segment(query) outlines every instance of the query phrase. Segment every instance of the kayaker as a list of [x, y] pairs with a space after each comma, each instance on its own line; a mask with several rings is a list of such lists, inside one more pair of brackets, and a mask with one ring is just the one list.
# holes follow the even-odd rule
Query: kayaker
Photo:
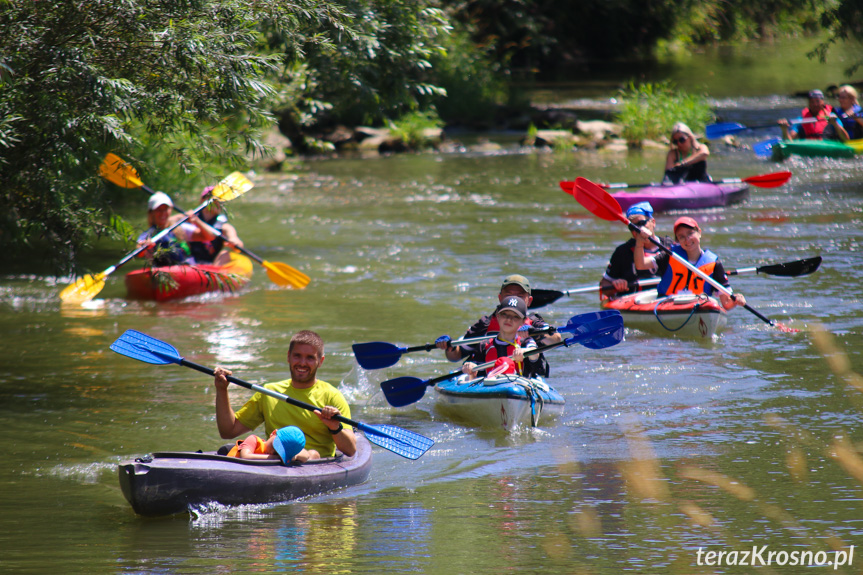
[[712, 182], [711, 177], [707, 174], [706, 159], [711, 154], [707, 146], [699, 142], [689, 127], [681, 121], [673, 125], [671, 132], [671, 148], [667, 155], [663, 184], [677, 184], [683, 182]]
[[[530, 282], [526, 277], [518, 274], [514, 274], [506, 277], [503, 281], [498, 295], [499, 305], [509, 296], [515, 296], [523, 300], [528, 309], [533, 299], [530, 293]], [[452, 345], [450, 336], [444, 335], [435, 340], [437, 347], [445, 351], [446, 358], [453, 362], [459, 361], [475, 353], [479, 349], [478, 344], [470, 345]], [[548, 330], [537, 338], [540, 344], [547, 345], [562, 341], [562, 335], [555, 330], [553, 326], [549, 326], [539, 314], [532, 313], [527, 316], [527, 321], [533, 330]], [[499, 324], [493, 313], [489, 316], [483, 316], [465, 332], [464, 338], [481, 337], [487, 333], [499, 331]], [[539, 354], [540, 362], [543, 367], [537, 373], [548, 377], [549, 373], [548, 363], [543, 354]]]
[[[701, 277], [664, 252], [654, 256], [645, 257], [644, 249], [637, 244], [634, 253], [636, 269], [647, 269], [651, 266], [658, 265], [665, 259], [667, 267], [657, 288], [659, 296], [665, 296], [683, 293], [703, 294], [710, 297], [715, 289]], [[693, 265], [722, 285], [730, 288], [728, 277], [718, 256], [708, 249], [703, 249], [700, 244], [701, 230], [694, 218], [684, 216], [676, 220], [673, 229], [678, 244], [673, 245], [671, 250], [686, 259]], [[745, 305], [746, 301], [743, 295], [738, 293], [733, 298], [719, 290], [718, 295], [721, 305], [728, 311], [737, 306]], [[647, 240], [651, 234], [642, 228], [642, 237]]]
[[471, 377], [486, 376], [486, 371], [475, 371], [477, 364], [495, 361], [497, 365], [503, 366], [502, 373], [513, 372], [528, 378], [544, 375], [539, 355], [524, 357], [524, 351], [536, 348], [536, 342], [529, 336], [518, 330], [525, 324], [527, 317], [527, 304], [519, 297], [512, 295], [504, 298], [496, 310], [494, 316], [499, 326], [499, 332], [497, 336], [478, 346], [476, 350], [463, 365], [462, 371]]
[[801, 111], [802, 119], [815, 118], [815, 122], [792, 124], [784, 117], [777, 122], [782, 131], [783, 139], [789, 140], [800, 139], [810, 139], [821, 140], [828, 125], [833, 109], [830, 105], [825, 103], [823, 91], [814, 88], [808, 94], [808, 107]]
[[858, 102], [858, 95], [856, 89], [849, 85], [844, 85], [839, 87], [837, 94], [839, 105], [833, 109], [835, 115], [829, 118], [830, 123], [824, 132], [824, 138], [830, 137], [844, 142], [850, 139], [863, 139], [863, 110]]
[[[613, 253], [600, 283], [600, 299], [608, 299], [638, 291], [637, 280], [661, 277], [667, 265], [667, 260], [662, 260], [662, 267], [651, 259], [650, 269], [640, 270], [635, 268], [634, 252], [637, 242], [644, 244], [644, 239], [638, 232], [630, 232], [632, 237], [627, 241], [617, 247]], [[653, 216], [654, 211], [650, 203], [646, 201], [631, 205], [626, 212], [626, 216], [635, 226], [647, 228], [654, 235], [656, 222]], [[642, 246], [645, 256], [652, 257], [660, 253], [659, 249], [650, 242]]]
[[189, 244], [191, 254], [197, 263], [211, 263], [218, 266], [227, 264], [230, 260], [230, 253], [226, 245], [244, 247], [243, 243], [239, 237], [235, 227], [228, 222], [228, 218], [222, 211], [222, 207], [219, 201], [212, 198], [211, 192], [216, 186], [208, 186], [201, 192], [201, 201], [211, 201], [201, 214], [201, 220], [222, 233], [221, 237], [216, 234], [211, 241], [194, 241]]
[[305, 436], [301, 429], [295, 426], [286, 426], [272, 432], [266, 442], [256, 435], [251, 435], [244, 440], [238, 440], [235, 446], [228, 452], [227, 456], [245, 459], [255, 459], [259, 460], [278, 459], [287, 464], [294, 462], [302, 463], [312, 459], [321, 458], [317, 451], [305, 449]]
[[320, 408], [313, 412], [299, 408], [261, 393], [256, 393], [236, 412], [232, 409], [228, 395], [228, 379], [231, 371], [221, 367], [214, 369], [216, 395], [215, 404], [217, 427], [222, 438], [231, 439], [250, 432], [262, 423], [268, 436], [274, 430], [290, 425], [298, 426], [305, 433], [307, 449], [316, 451], [323, 457], [333, 457], [336, 449], [351, 457], [356, 451], [356, 440], [353, 430], [333, 417], [340, 415], [350, 419], [350, 407], [341, 392], [327, 382], [317, 379], [316, 374], [324, 359], [324, 342], [317, 333], [305, 329], [293, 335], [288, 348], [287, 357], [291, 378], [286, 380], [263, 385], [267, 388]]
[[[213, 237], [202, 225], [199, 219], [194, 213], [171, 215], [173, 203], [169, 196], [162, 192], [156, 192], [148, 199], [148, 212], [147, 216], [149, 228], [138, 237], [137, 242], [138, 247], [147, 246], [151, 248], [142, 252], [138, 257], [151, 257], [154, 266], [191, 265], [195, 263], [188, 245], [189, 241], [210, 241]], [[182, 224], [154, 244], [150, 238], [187, 216], [189, 217], [188, 221]]]

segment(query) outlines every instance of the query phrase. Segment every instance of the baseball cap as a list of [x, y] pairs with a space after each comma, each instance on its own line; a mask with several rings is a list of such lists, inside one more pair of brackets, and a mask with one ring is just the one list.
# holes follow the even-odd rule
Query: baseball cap
[[524, 300], [517, 296], [506, 296], [495, 311], [495, 314], [505, 310], [513, 311], [523, 318], [527, 316], [527, 306]]
[[648, 219], [652, 219], [654, 210], [649, 202], [645, 201], [634, 204], [629, 207], [626, 212], [626, 217], [629, 219], [636, 215], [643, 215]]
[[814, 89], [808, 92], [808, 98], [824, 99], [824, 95], [822, 91], [818, 89]]
[[529, 280], [525, 277], [521, 275], [517, 274], [513, 274], [506, 277], [503, 281], [501, 286], [501, 290], [509, 285], [518, 285], [524, 289], [529, 295], [531, 291]]
[[160, 191], [158, 191], [151, 195], [148, 201], [148, 212], [156, 209], [162, 205], [166, 205], [173, 209], [173, 205], [172, 201], [168, 195]]
[[274, 449], [284, 464], [289, 464], [293, 458], [304, 448], [306, 442], [304, 433], [297, 426], [287, 426], [277, 430], [276, 434], [276, 438], [273, 443]]
[[695, 229], [700, 229], [696, 221], [690, 217], [684, 216], [677, 219], [674, 224], [673, 229], [675, 233], [678, 227], [682, 225]]

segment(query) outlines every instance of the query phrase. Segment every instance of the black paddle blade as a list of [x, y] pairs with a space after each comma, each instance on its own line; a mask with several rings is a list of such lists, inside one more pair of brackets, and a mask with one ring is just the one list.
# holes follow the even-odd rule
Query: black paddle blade
[[416, 377], [404, 376], [388, 380], [381, 383], [381, 388], [388, 403], [394, 407], [402, 407], [417, 402], [423, 397], [429, 382]]
[[413, 460], [418, 459], [434, 444], [433, 440], [411, 431], [391, 425], [378, 425], [360, 424], [359, 428], [365, 435], [369, 441], [401, 456]]
[[110, 346], [111, 350], [122, 355], [147, 363], [161, 365], [173, 363], [180, 363], [183, 359], [175, 348], [168, 344], [136, 330], [127, 330]]
[[623, 318], [617, 310], [604, 310], [611, 313], [611, 314], [596, 320], [581, 325], [576, 328], [574, 336], [566, 339], [567, 345], [578, 343], [590, 349], [604, 349], [615, 345], [623, 341], [625, 335]]
[[565, 295], [563, 292], [555, 290], [533, 288], [531, 291], [532, 300], [529, 309], [534, 309], [546, 306], [556, 301]]
[[793, 277], [814, 273], [819, 267], [822, 261], [822, 256], [817, 256], [812, 258], [790, 262], [764, 266], [757, 268], [757, 272], [776, 276]]
[[405, 350], [393, 344], [385, 342], [369, 342], [365, 343], [352, 344], [352, 348], [357, 361], [362, 368], [368, 370], [380, 369], [392, 366], [398, 362]]

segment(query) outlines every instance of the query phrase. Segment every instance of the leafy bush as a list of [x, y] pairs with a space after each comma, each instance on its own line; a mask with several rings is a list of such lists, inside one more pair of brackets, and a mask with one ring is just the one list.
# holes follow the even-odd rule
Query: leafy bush
[[667, 137], [673, 124], [677, 122], [684, 122], [697, 134], [714, 118], [713, 114], [705, 95], [693, 95], [676, 88], [669, 82], [636, 84], [632, 81], [627, 88], [621, 90], [619, 100], [620, 108], [617, 114], [617, 121], [623, 125], [623, 137], [632, 145], [639, 145], [642, 140], [647, 139], [660, 140]]
[[426, 134], [426, 130], [440, 128], [444, 125], [434, 110], [411, 112], [402, 116], [394, 122], [389, 123], [390, 130], [394, 135], [400, 139], [411, 149], [419, 149], [428, 146], [430, 142]]

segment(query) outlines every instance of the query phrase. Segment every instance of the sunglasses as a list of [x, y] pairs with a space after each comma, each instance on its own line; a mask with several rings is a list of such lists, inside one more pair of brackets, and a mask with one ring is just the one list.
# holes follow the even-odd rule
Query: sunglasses
[[686, 142], [688, 139], [688, 137], [686, 136], [681, 136], [677, 138], [673, 138], [673, 142], [679, 144]]
[[637, 227], [641, 228], [642, 227], [646, 225], [649, 220], [634, 221], [630, 220], [631, 223]]

